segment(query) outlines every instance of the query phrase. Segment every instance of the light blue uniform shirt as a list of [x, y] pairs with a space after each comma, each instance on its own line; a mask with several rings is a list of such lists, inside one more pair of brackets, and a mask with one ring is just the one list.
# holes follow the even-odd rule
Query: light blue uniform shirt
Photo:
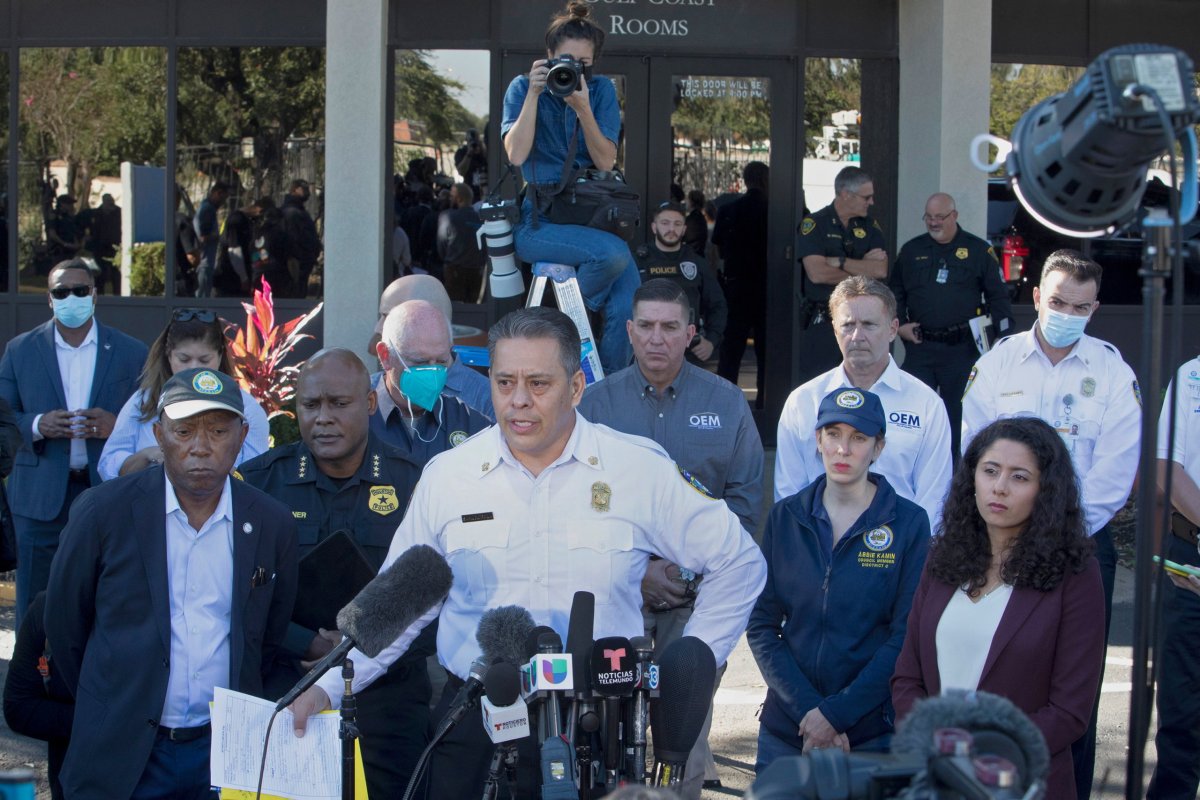
[[230, 637], [233, 579], [232, 509], [229, 478], [226, 478], [221, 497], [213, 514], [197, 531], [191, 527], [169, 479], [165, 481], [166, 511], [166, 541], [171, 633], [169, 679], [160, 724], [167, 727], [196, 727], [210, 720], [209, 702], [213, 699], [215, 687], [230, 687]]

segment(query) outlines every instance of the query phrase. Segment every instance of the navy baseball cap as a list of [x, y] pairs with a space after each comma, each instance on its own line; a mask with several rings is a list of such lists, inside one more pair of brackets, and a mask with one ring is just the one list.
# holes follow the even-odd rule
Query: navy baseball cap
[[884, 433], [886, 426], [884, 410], [878, 396], [871, 392], [856, 388], [840, 388], [828, 394], [820, 403], [815, 429], [820, 429], [831, 424], [840, 423], [848, 424], [867, 436], [876, 436]]
[[209, 410], [225, 410], [245, 418], [243, 402], [240, 389], [235, 379], [217, 370], [201, 368], [195, 368], [176, 373], [165, 384], [157, 405], [157, 412], [173, 420], [184, 419]]

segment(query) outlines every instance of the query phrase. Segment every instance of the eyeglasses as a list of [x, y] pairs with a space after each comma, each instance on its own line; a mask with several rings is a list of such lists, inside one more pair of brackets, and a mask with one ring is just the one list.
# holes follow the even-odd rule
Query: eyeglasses
[[930, 222], [943, 222], [957, 212], [953, 210], [944, 214], [935, 215], [925, 214], [922, 216], [922, 220], [927, 223]]
[[181, 308], [175, 310], [172, 315], [172, 321], [179, 322], [183, 322], [191, 320], [195, 320], [202, 323], [211, 323], [215, 321], [216, 317], [215, 313], [209, 310], [190, 308]]
[[91, 295], [93, 291], [93, 287], [89, 285], [76, 285], [74, 286], [57, 286], [49, 290], [50, 295], [55, 299], [61, 300], [66, 299], [69, 295], [73, 295], [77, 297], [87, 297]]

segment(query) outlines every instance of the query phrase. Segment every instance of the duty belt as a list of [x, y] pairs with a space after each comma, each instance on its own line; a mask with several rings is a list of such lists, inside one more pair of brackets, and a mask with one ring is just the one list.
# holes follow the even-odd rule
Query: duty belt
[[926, 328], [922, 326], [920, 330], [922, 341], [926, 341], [951, 345], [958, 344], [970, 338], [970, 326], [966, 323], [960, 323], [944, 328]]

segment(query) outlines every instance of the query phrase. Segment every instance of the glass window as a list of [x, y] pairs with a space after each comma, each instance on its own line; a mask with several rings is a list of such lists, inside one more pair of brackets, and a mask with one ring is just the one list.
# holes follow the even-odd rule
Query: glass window
[[166, 50], [158, 47], [24, 48], [20, 53], [20, 160], [18, 166], [18, 259], [20, 292], [44, 292], [48, 272], [57, 261], [82, 258], [95, 275], [98, 291], [103, 294], [161, 295], [161, 253], [152, 256], [138, 248], [162, 242], [162, 166], [165, 160]]
[[812, 212], [828, 205], [834, 200], [833, 179], [844, 167], [856, 165], [860, 161], [861, 101], [861, 63], [856, 59], [810, 58], [805, 61], [804, 107], [805, 149], [802, 173], [805, 205]]
[[325, 118], [325, 51], [318, 47], [180, 48], [179, 52], [176, 144], [176, 265], [172, 291], [178, 296], [247, 296], [265, 280], [277, 298], [321, 297], [322, 289], [324, 140]]

